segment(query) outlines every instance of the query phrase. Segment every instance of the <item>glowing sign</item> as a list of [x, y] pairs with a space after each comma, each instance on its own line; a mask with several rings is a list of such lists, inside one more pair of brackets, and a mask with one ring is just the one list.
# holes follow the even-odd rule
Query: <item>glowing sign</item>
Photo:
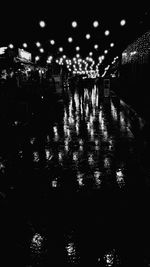
[[31, 61], [31, 53], [28, 52], [23, 49], [20, 49], [19, 47], [18, 52], [19, 58], [21, 58], [23, 60], [27, 61]]
[[0, 47], [0, 55], [3, 55], [4, 54], [6, 49], [8, 48], [6, 47]]

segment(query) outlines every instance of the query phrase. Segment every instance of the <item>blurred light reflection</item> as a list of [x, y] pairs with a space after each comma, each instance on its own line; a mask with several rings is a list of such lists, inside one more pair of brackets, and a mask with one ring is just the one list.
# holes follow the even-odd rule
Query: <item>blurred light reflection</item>
[[111, 103], [111, 113], [114, 120], [117, 121], [118, 117], [117, 114], [117, 110], [114, 105], [112, 101], [112, 99], [110, 103]]
[[95, 183], [98, 189], [99, 188], [100, 188], [101, 183], [102, 181], [100, 179], [101, 174], [100, 171], [95, 171], [94, 173]]
[[104, 258], [106, 263], [106, 266], [110, 267], [113, 266], [114, 262], [114, 252], [110, 252], [110, 253], [105, 254]]
[[44, 239], [39, 233], [37, 233], [33, 236], [30, 246], [30, 248], [33, 254], [41, 254], [41, 251]]
[[35, 162], [39, 162], [39, 153], [36, 151], [33, 152], [33, 158], [34, 156], [33, 161]]
[[121, 188], [125, 186], [124, 174], [123, 173], [121, 169], [118, 169], [116, 172], [116, 179], [119, 187]]
[[77, 173], [77, 180], [79, 184], [79, 186], [83, 186], [84, 185], [83, 180], [83, 174], [81, 173]]

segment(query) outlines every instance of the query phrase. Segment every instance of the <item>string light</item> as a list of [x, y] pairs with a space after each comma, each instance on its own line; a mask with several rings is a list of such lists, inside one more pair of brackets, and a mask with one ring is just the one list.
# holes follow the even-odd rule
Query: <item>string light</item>
[[149, 52], [149, 45], [150, 35], [150, 31], [148, 32], [147, 32], [139, 38], [133, 43], [130, 45], [123, 51], [122, 56], [122, 63], [124, 64], [128, 62], [133, 62], [144, 63], [148, 62]]

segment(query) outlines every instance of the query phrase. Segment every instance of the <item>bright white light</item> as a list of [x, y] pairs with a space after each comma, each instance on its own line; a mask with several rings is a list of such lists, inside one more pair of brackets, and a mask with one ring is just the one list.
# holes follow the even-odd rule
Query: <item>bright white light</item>
[[0, 47], [0, 55], [4, 54], [6, 49], [8, 48], [6, 47]]
[[43, 238], [40, 234], [36, 233], [33, 237], [32, 240], [32, 244], [34, 244], [39, 247], [39, 245], [40, 247], [43, 240]]
[[91, 35], [90, 37], [90, 34], [86, 34], [86, 39], [90, 39]]
[[110, 47], [114, 47], [114, 43], [112, 43], [111, 42]]
[[53, 58], [54, 57], [50, 56], [47, 58], [47, 63], [51, 63], [51, 62]]
[[79, 51], [80, 49], [80, 47], [78, 45], [76, 48], [76, 51]]
[[9, 48], [12, 48], [10, 49], [14, 48], [14, 45], [13, 44], [9, 44]]
[[38, 56], [36, 56], [35, 59], [37, 61], [41, 58]]
[[27, 48], [27, 43], [23, 43], [23, 47], [26, 48]]
[[23, 49], [19, 49], [18, 51], [19, 55], [20, 58], [30, 61], [31, 59], [31, 53], [28, 52]]
[[73, 40], [72, 36], [71, 38], [70, 36], [68, 39], [68, 42], [70, 42], [70, 44]]
[[134, 51], [130, 52], [130, 55], [134, 55], [138, 52], [137, 51]]
[[46, 24], [45, 23], [44, 21], [40, 21], [39, 23], [40, 27], [44, 28]]
[[99, 55], [98, 59], [101, 63], [102, 60], [101, 55], [100, 57]]
[[104, 34], [106, 35], [104, 36], [108, 36], [110, 33], [109, 29], [108, 31], [107, 29]]
[[36, 46], [39, 47], [41, 46], [41, 43], [40, 42], [36, 42]]
[[89, 55], [92, 56], [93, 54], [93, 52], [89, 52]]
[[120, 22], [120, 25], [123, 26], [126, 24], [126, 20], [124, 19], [123, 18]]
[[104, 50], [104, 54], [107, 54], [108, 52], [108, 50]]
[[73, 28], [77, 27], [77, 22], [75, 21], [72, 22], [72, 26]]
[[63, 55], [63, 59], [67, 58], [66, 57], [66, 55]]
[[98, 27], [99, 25], [98, 21], [94, 21], [93, 24], [94, 27]]
[[76, 57], [79, 58], [80, 56], [80, 54], [76, 54]]
[[95, 49], [98, 49], [98, 45], [96, 43], [94, 46]]
[[59, 47], [59, 51], [62, 52], [63, 52], [63, 47]]
[[39, 51], [42, 53], [44, 53], [44, 49], [42, 48], [41, 47]]
[[55, 41], [54, 40], [50, 40], [50, 44], [53, 45], [55, 44]]

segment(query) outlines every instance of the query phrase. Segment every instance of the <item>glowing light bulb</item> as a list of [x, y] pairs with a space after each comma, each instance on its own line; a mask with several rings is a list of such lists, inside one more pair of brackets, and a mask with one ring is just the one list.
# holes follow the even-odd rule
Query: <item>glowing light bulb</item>
[[41, 46], [41, 43], [40, 42], [36, 42], [36, 46], [39, 47]]
[[76, 51], [79, 51], [80, 49], [80, 47], [78, 45], [76, 48]]
[[107, 54], [108, 52], [108, 50], [104, 50], [104, 54]]
[[63, 52], [63, 47], [59, 47], [59, 51], [62, 52]]
[[114, 47], [114, 43], [112, 43], [111, 42], [110, 47]]
[[90, 34], [86, 34], [86, 39], [90, 39], [91, 35], [90, 37]]
[[126, 24], [126, 20], [124, 19], [123, 18], [120, 22], [120, 25], [123, 26]]
[[71, 38], [70, 36], [68, 39], [68, 42], [70, 42], [70, 44], [73, 40], [72, 36]]
[[94, 46], [95, 49], [98, 49], [98, 45], [96, 43]]
[[46, 25], [44, 21], [40, 21], [39, 24], [41, 28], [44, 28]]
[[95, 28], [99, 26], [99, 25], [98, 21], [94, 21], [93, 24], [93, 25]]
[[41, 58], [38, 56], [36, 56], [35, 59], [37, 61]]
[[10, 49], [14, 48], [14, 45], [13, 44], [9, 44], [9, 48], [12, 48]]
[[75, 21], [72, 22], [72, 26], [73, 28], [77, 27], [77, 22]]
[[41, 47], [39, 51], [42, 53], [44, 53], [44, 49], [42, 48]]
[[111, 31], [107, 30], [104, 32], [105, 36], [107, 36], [111, 33], [109, 32]]
[[55, 44], [55, 41], [54, 40], [50, 40], [50, 44], [53, 45]]
[[23, 47], [26, 48], [27, 48], [27, 44], [25, 43], [23, 43]]

